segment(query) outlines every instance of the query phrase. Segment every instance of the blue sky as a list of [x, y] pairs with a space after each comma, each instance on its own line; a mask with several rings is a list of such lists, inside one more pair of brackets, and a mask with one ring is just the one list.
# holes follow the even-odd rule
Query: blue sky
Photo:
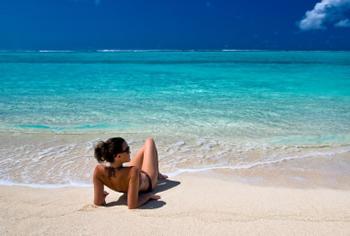
[[113, 49], [266, 49], [329, 50], [350, 50], [350, 0], [267, 0], [263, 1], [235, 0], [228, 1], [220, 0], [142, 0], [2, 0], [0, 10], [0, 49], [5, 50], [69, 49], [74, 50]]

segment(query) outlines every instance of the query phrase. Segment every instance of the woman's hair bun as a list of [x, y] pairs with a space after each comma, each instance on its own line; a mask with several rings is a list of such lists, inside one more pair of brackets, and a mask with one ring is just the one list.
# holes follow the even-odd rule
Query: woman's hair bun
[[103, 141], [100, 141], [96, 144], [95, 148], [94, 155], [98, 162], [100, 163], [106, 161], [105, 157], [108, 151], [108, 144]]

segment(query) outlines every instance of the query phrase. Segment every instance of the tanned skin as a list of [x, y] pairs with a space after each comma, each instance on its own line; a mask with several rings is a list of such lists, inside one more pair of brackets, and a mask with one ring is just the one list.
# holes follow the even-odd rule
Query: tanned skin
[[[152, 181], [152, 190], [156, 187], [158, 180], [167, 178], [167, 176], [159, 173], [158, 156], [156, 146], [152, 138], [148, 138], [132, 160], [130, 160], [130, 152], [118, 153], [114, 158], [114, 162], [110, 164], [112, 168], [106, 167], [100, 164], [96, 166], [93, 174], [94, 196], [94, 204], [100, 206], [106, 204], [105, 199], [108, 194], [104, 189], [105, 186], [118, 192], [122, 192], [127, 194], [127, 204], [129, 209], [134, 209], [141, 206], [150, 200], [157, 200], [161, 197], [152, 193], [147, 193], [139, 195], [139, 191], [145, 191], [148, 187], [148, 181], [144, 174], [139, 171], [141, 170], [147, 173], [150, 177]], [[126, 151], [128, 144], [124, 141], [122, 149]], [[125, 163], [128, 162], [129, 167], [122, 167], [123, 163]]]

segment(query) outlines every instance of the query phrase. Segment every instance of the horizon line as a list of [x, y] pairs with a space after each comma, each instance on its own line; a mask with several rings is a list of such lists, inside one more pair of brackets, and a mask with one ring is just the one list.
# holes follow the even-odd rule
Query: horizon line
[[119, 52], [250, 52], [279, 51], [297, 51], [324, 52], [331, 51], [346, 52], [350, 51], [350, 49], [73, 49], [75, 50], [69, 49], [0, 49], [0, 53], [7, 52], [25, 52], [32, 53], [30, 52], [45, 53], [63, 53], [86, 52], [114, 53]]

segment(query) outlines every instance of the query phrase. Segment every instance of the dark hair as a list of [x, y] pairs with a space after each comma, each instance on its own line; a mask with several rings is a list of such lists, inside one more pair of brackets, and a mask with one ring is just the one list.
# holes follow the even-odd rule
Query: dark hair
[[96, 159], [99, 163], [106, 161], [111, 163], [115, 161], [114, 160], [115, 155], [122, 152], [122, 146], [125, 141], [123, 138], [119, 137], [115, 137], [107, 140], [106, 142], [102, 141], [98, 142], [95, 147], [94, 154], [94, 155]]

